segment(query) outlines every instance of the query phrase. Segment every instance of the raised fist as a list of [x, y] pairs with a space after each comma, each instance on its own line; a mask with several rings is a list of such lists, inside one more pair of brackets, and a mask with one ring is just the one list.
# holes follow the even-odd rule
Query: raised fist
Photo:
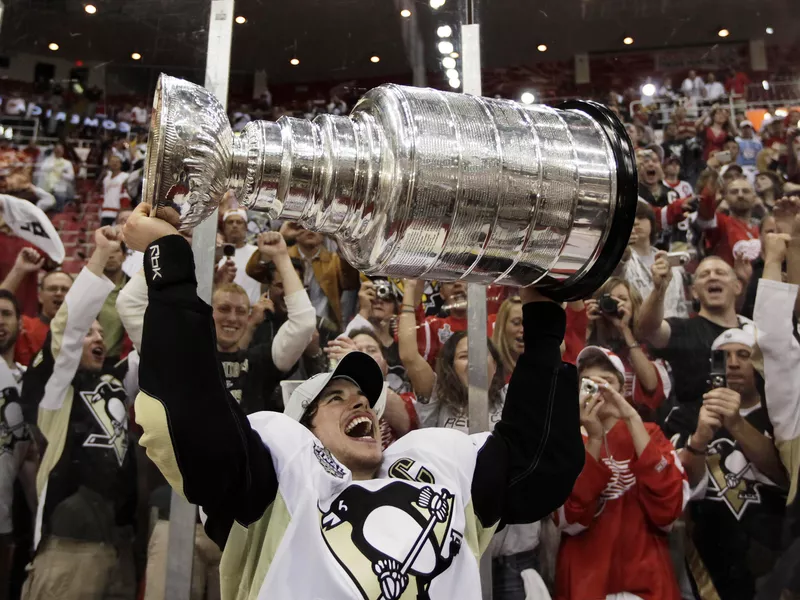
[[21, 250], [18, 254], [15, 261], [14, 268], [25, 273], [37, 272], [43, 265], [45, 260], [38, 251], [32, 248], [26, 247]]
[[283, 236], [278, 232], [265, 232], [258, 235], [257, 243], [262, 260], [267, 261], [274, 261], [277, 256], [288, 254], [287, 246]]

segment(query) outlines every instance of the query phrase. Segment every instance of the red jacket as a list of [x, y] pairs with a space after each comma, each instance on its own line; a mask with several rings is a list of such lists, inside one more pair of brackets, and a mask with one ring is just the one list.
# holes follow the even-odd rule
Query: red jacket
[[669, 550], [667, 531], [680, 516], [689, 497], [688, 482], [673, 447], [654, 423], [644, 423], [652, 439], [640, 457], [636, 457], [632, 438], [624, 422], [618, 422], [607, 434], [607, 447], [611, 454], [610, 459], [604, 447], [597, 461], [587, 453], [583, 470], [565, 504], [555, 515], [555, 521], [564, 532], [558, 557], [556, 579], [556, 600], [603, 600], [608, 594], [628, 592], [647, 600], [667, 600], [680, 598]]
[[736, 242], [759, 238], [759, 230], [757, 226], [745, 223], [738, 219], [721, 212], [716, 212], [716, 200], [715, 195], [704, 190], [701, 195], [698, 210], [698, 223], [702, 224], [705, 234], [706, 245], [709, 253], [716, 255], [726, 261], [729, 265], [734, 266], [734, 261], [733, 249]]

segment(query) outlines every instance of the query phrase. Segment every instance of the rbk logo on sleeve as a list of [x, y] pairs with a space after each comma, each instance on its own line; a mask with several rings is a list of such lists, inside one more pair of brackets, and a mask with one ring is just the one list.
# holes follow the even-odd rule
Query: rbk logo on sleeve
[[152, 275], [152, 280], [154, 281], [162, 277], [160, 265], [160, 245], [153, 245], [150, 249], [150, 256]]

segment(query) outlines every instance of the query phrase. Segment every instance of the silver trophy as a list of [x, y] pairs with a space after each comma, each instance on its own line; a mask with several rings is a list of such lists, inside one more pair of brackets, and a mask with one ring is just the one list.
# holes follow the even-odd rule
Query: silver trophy
[[619, 120], [601, 104], [570, 101], [557, 108], [388, 84], [367, 92], [348, 116], [320, 115], [312, 121], [283, 117], [276, 122], [254, 121], [234, 135], [222, 104], [202, 87], [161, 74], [155, 94], [143, 197], [155, 207], [172, 205], [181, 215], [182, 228], [190, 228], [209, 216], [229, 189], [243, 206], [334, 236], [345, 259], [365, 274], [525, 286], [534, 283], [556, 299], [582, 298], [598, 287], [613, 271], [628, 241], [637, 203], [637, 180], [633, 148]]

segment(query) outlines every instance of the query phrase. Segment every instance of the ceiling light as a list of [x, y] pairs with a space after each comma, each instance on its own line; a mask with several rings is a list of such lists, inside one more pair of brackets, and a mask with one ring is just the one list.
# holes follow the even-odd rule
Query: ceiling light
[[56, 43], [53, 42], [49, 44], [48, 47], [51, 51], [56, 51], [59, 49], [59, 45]]
[[771, 27], [767, 27], [765, 31], [766, 31], [766, 34], [771, 35], [774, 33], [774, 29]]
[[452, 68], [454, 69], [447, 69], [446, 74], [447, 78], [450, 79], [459, 79], [460, 75], [458, 71], [459, 70]]
[[769, 82], [766, 80], [762, 80], [762, 88], [765, 90], [769, 90], [770, 88]]
[[547, 45], [543, 44], [539, 44], [536, 49], [540, 52], [546, 52], [548, 48]]
[[656, 91], [655, 85], [651, 83], [647, 83], [642, 86], [641, 91], [642, 94], [647, 97], [651, 97], [655, 95]]
[[429, 4], [430, 4], [431, 8], [436, 9], [440, 8], [445, 4], [445, 0], [430, 0]]
[[131, 58], [134, 60], [140, 60], [142, 57], [140, 53], [136, 52], [135, 52], [131, 54]]
[[729, 30], [724, 28], [723, 28], [718, 31], [718, 36], [721, 37], [728, 37], [730, 34]]
[[777, 117], [784, 118], [788, 115], [788, 111], [783, 108], [779, 108], [774, 111], [774, 115]]
[[373, 55], [370, 59], [370, 60], [372, 63], [376, 63], [380, 62], [380, 57], [376, 55]]
[[238, 24], [242, 24], [246, 23], [247, 19], [243, 16], [240, 15], [235, 18], [235, 22]]
[[402, 9], [400, 13], [401, 17], [405, 18], [409, 18], [411, 15], [412, 14], [410, 10], [406, 9]]
[[97, 8], [93, 5], [92, 4], [88, 4], [84, 6], [84, 9], [87, 14], [94, 14], [97, 12]]
[[451, 26], [445, 25], [443, 26], [442, 26], [437, 29], [437, 33], [438, 37], [443, 38], [447, 38], [451, 36], [452, 32]]
[[455, 89], [460, 87], [461, 83], [459, 79], [457, 78], [450, 78], [449, 83], [450, 87]]
[[454, 48], [452, 43], [448, 41], [442, 41], [438, 43], [438, 48], [441, 54], [449, 54], [453, 52]]
[[524, 92], [523, 94], [522, 92], [520, 99], [523, 104], [525, 104], [529, 105], [534, 103], [535, 101], [535, 97], [533, 93], [529, 92]]
[[455, 59], [459, 58], [459, 53], [457, 52], [451, 52], [449, 56]]
[[296, 66], [300, 64], [300, 63], [299, 59], [295, 58], [290, 59], [290, 63], [292, 66]]
[[623, 44], [627, 45], [631, 45], [634, 43], [634, 39], [632, 37], [628, 36], [623, 39]]
[[456, 63], [455, 59], [454, 59], [450, 57], [446, 57], [442, 59], [442, 65], [443, 65], [445, 69], [453, 69], [455, 68], [457, 63]]

